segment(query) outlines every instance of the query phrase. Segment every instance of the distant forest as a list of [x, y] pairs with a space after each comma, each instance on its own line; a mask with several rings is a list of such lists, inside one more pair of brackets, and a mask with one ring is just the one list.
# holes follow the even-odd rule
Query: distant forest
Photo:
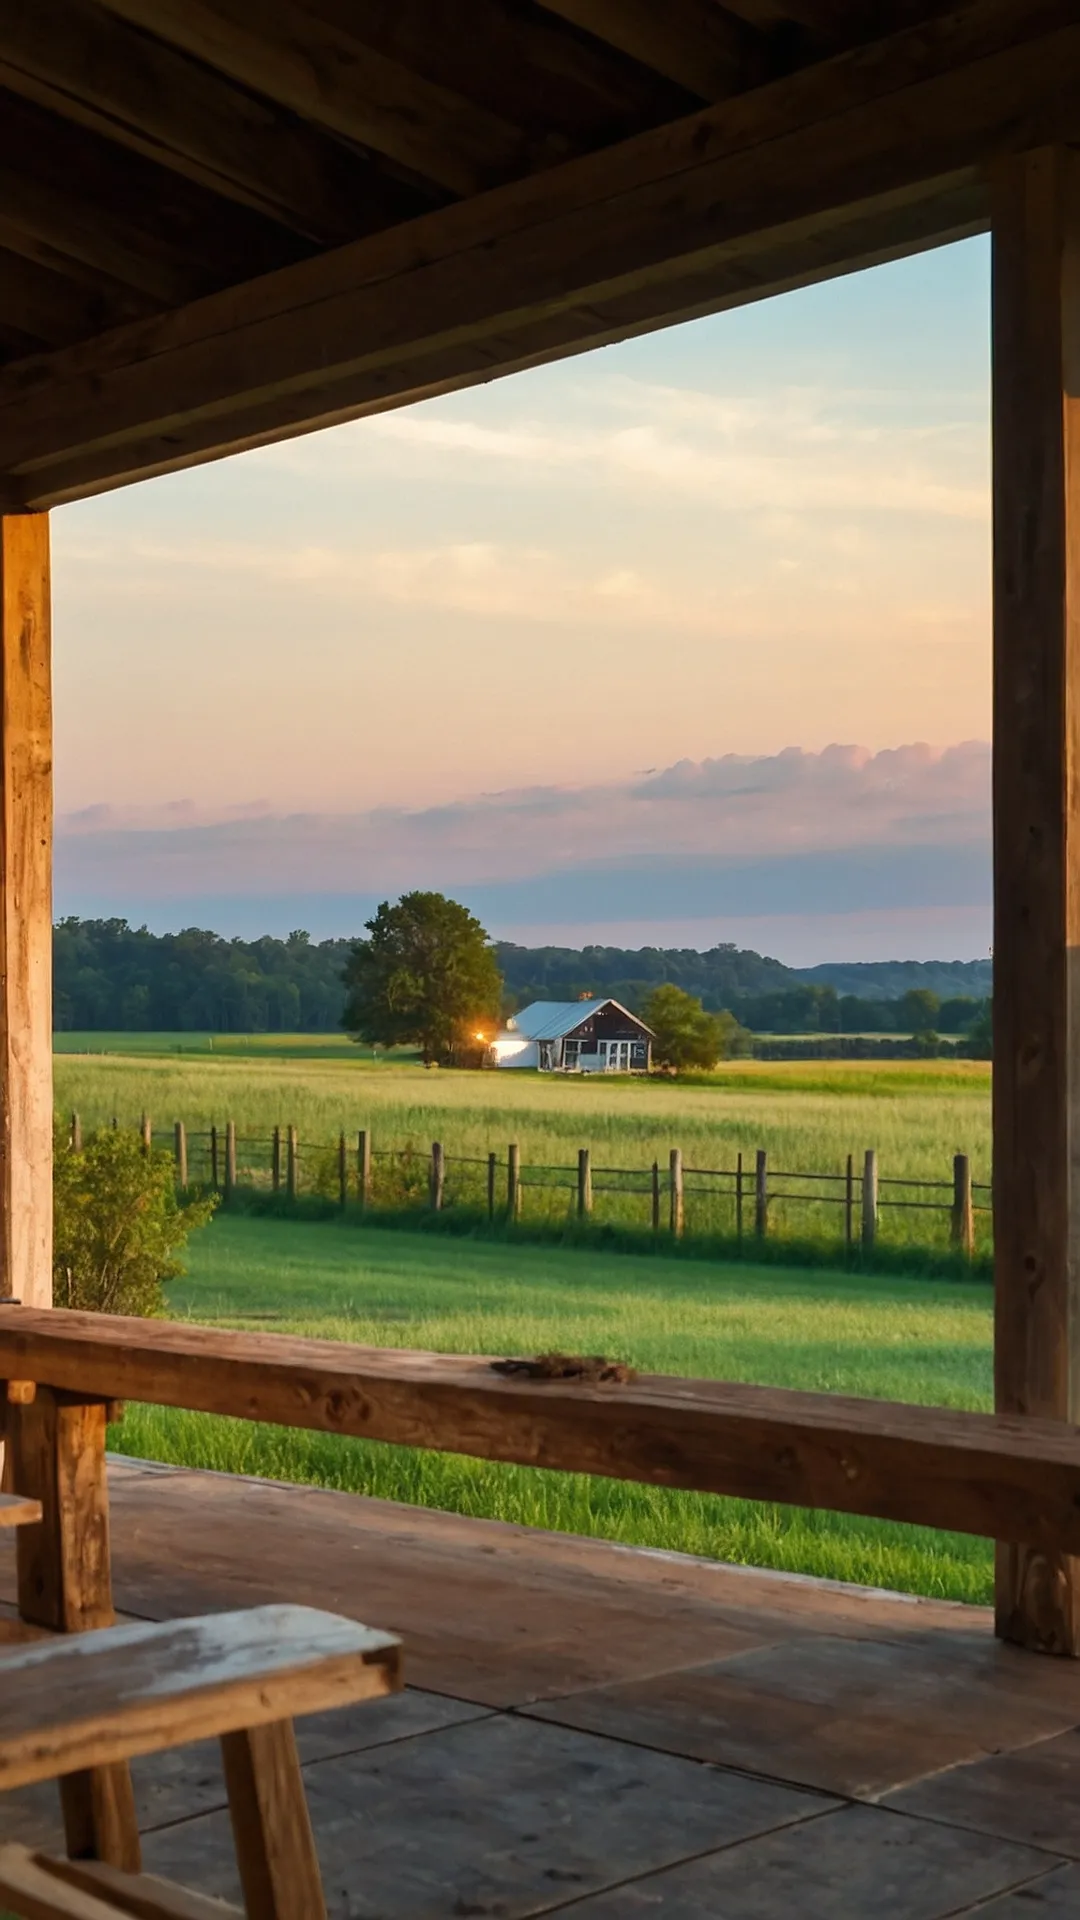
[[[338, 1030], [345, 995], [341, 975], [353, 941], [341, 939], [314, 943], [300, 930], [283, 939], [229, 940], [202, 929], [158, 936], [121, 920], [68, 919], [54, 928], [55, 1025], [66, 1031], [332, 1032]], [[844, 1034], [906, 1031], [904, 994], [928, 990], [942, 1002], [936, 1026], [943, 1033], [964, 1033], [974, 1024], [991, 989], [991, 963], [870, 963], [791, 969], [779, 962], [726, 944], [703, 953], [692, 949], [532, 948], [497, 942], [509, 1012], [535, 999], [571, 1000], [590, 993], [612, 996], [635, 1010], [653, 985], [669, 981], [698, 996], [710, 1011], [728, 1011], [754, 1032]]]

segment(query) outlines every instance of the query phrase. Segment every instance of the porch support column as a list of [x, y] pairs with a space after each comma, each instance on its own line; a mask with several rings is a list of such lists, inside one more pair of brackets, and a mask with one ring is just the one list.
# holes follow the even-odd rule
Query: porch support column
[[42, 514], [0, 515], [0, 1294], [10, 1293], [29, 1306], [49, 1306], [52, 1299], [52, 1080], [51, 939], [52, 757], [49, 516]]
[[[994, 804], [995, 882], [994, 1012], [995, 1390], [998, 1411], [1075, 1422], [1080, 1418], [1080, 176], [1077, 156], [1065, 149], [1042, 149], [1006, 161], [994, 180]], [[1080, 1559], [998, 1545], [995, 1618], [999, 1636], [1039, 1651], [1080, 1655]]]

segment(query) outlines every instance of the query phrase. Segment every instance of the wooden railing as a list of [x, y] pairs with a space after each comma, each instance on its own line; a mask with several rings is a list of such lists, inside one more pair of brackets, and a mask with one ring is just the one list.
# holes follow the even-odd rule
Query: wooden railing
[[0, 1314], [0, 1380], [9, 1381], [8, 1420], [31, 1420], [35, 1389], [62, 1403], [130, 1400], [508, 1462], [869, 1516], [996, 1538], [1050, 1552], [1080, 1553], [1080, 1431], [1067, 1424], [702, 1380], [651, 1375], [603, 1385], [593, 1380], [543, 1380], [499, 1373], [487, 1359], [368, 1347], [113, 1317], [7, 1307]]

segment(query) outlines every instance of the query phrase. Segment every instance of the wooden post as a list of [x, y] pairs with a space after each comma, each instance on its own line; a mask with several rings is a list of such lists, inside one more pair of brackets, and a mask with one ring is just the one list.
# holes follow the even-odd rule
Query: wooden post
[[339, 1203], [342, 1210], [346, 1210], [348, 1203], [348, 1151], [346, 1135], [342, 1129], [339, 1136], [338, 1157], [338, 1169]]
[[974, 1221], [973, 1198], [970, 1157], [965, 1154], [956, 1154], [953, 1163], [953, 1188], [954, 1192], [951, 1225], [951, 1239], [953, 1246], [970, 1258], [974, 1250]]
[[758, 1149], [756, 1156], [755, 1181], [755, 1235], [757, 1239], [764, 1240], [768, 1230], [768, 1190], [767, 1151]]
[[73, 1151], [82, 1151], [82, 1127], [80, 1114], [76, 1111], [71, 1114], [70, 1131], [70, 1146]]
[[141, 1117], [140, 1130], [141, 1147], [144, 1155], [149, 1158], [152, 1150], [152, 1126], [150, 1116], [144, 1112]]
[[493, 1220], [495, 1213], [498, 1157], [495, 1152], [490, 1152], [488, 1157], [487, 1174], [487, 1214], [489, 1220]]
[[274, 1126], [271, 1143], [271, 1170], [272, 1192], [279, 1193], [281, 1185], [282, 1161], [282, 1149], [281, 1130], [280, 1126]]
[[845, 1244], [849, 1252], [853, 1249], [854, 1241], [854, 1212], [855, 1190], [854, 1157], [849, 1152], [846, 1163], [844, 1204]]
[[186, 1128], [183, 1121], [176, 1121], [174, 1128], [174, 1151], [176, 1167], [176, 1184], [182, 1191], [188, 1187], [188, 1166]]
[[866, 1150], [862, 1184], [861, 1235], [863, 1253], [872, 1253], [876, 1242], [878, 1219], [878, 1178], [877, 1155], [875, 1150]]
[[319, 1866], [292, 1721], [279, 1721], [223, 1736], [220, 1743], [238, 1868], [244, 1897], [244, 1912], [254, 1920], [325, 1920], [326, 1914]]
[[216, 1124], [212, 1124], [210, 1130], [211, 1185], [214, 1191], [218, 1191], [220, 1186], [219, 1173], [219, 1151], [218, 1130]]
[[[1046, 148], [1000, 162], [992, 179], [994, 375], [994, 852], [995, 868], [993, 1144], [995, 1231], [995, 1395], [998, 1412], [1080, 1423], [1080, 173], [1075, 152]], [[1037, 1650], [1080, 1655], [1080, 1558], [999, 1545], [995, 1611], [998, 1635]]]
[[445, 1185], [445, 1158], [442, 1144], [434, 1141], [431, 1148], [430, 1203], [433, 1210], [441, 1210], [443, 1206]]
[[226, 1122], [225, 1163], [225, 1196], [227, 1200], [234, 1195], [237, 1183], [237, 1142], [236, 1125], [232, 1119]]
[[683, 1235], [685, 1222], [683, 1159], [681, 1148], [673, 1148], [670, 1152], [670, 1231], [674, 1237], [679, 1238]]
[[[27, 1623], [54, 1633], [78, 1632], [113, 1625], [105, 1451], [107, 1412], [104, 1402], [80, 1403], [74, 1397], [39, 1386], [32, 1404], [7, 1407], [5, 1485], [42, 1502], [42, 1524], [17, 1529], [16, 1550], [19, 1613]], [[61, 1782], [61, 1797], [68, 1853], [75, 1858], [95, 1858], [129, 1871], [138, 1871], [140, 1863], [138, 1828], [128, 1766], [119, 1764], [66, 1775]]]
[[507, 1212], [510, 1220], [515, 1221], [520, 1217], [521, 1207], [521, 1174], [520, 1151], [518, 1144], [513, 1143], [508, 1146], [507, 1175]]
[[581, 1148], [578, 1155], [577, 1198], [577, 1214], [579, 1219], [583, 1219], [592, 1213], [593, 1202], [591, 1172], [591, 1156], [589, 1148]]
[[358, 1197], [361, 1208], [370, 1207], [372, 1195], [372, 1160], [371, 1137], [369, 1130], [360, 1130], [358, 1134]]
[[52, 1304], [52, 1058], [51, 959], [52, 745], [49, 526], [46, 514], [0, 514], [0, 1291], [36, 1308]]
[[735, 1185], [735, 1207], [736, 1235], [738, 1243], [742, 1244], [744, 1227], [743, 1212], [743, 1154], [741, 1150], [737, 1154]]
[[297, 1129], [295, 1125], [290, 1125], [287, 1134], [287, 1188], [288, 1196], [292, 1201], [298, 1197], [299, 1185], [299, 1150]]
[[652, 1230], [657, 1233], [660, 1229], [661, 1211], [661, 1188], [659, 1162], [653, 1160], [651, 1172], [651, 1218]]

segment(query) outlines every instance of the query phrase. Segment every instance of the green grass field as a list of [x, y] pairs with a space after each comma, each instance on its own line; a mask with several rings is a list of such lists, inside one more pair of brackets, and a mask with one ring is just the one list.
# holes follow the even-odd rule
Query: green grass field
[[[949, 1181], [954, 1153], [969, 1153], [976, 1181], [989, 1181], [989, 1067], [977, 1062], [821, 1063], [732, 1062], [708, 1076], [673, 1081], [434, 1071], [397, 1059], [338, 1058], [333, 1037], [263, 1036], [249, 1043], [234, 1037], [209, 1051], [204, 1035], [68, 1036], [60, 1041], [129, 1042], [129, 1054], [60, 1052], [55, 1063], [58, 1108], [79, 1110], [85, 1126], [105, 1123], [114, 1115], [133, 1125], [146, 1110], [164, 1137], [178, 1118], [193, 1132], [235, 1119], [241, 1138], [241, 1163], [266, 1169], [273, 1126], [296, 1124], [309, 1170], [342, 1130], [371, 1129], [376, 1150], [411, 1148], [423, 1155], [438, 1138], [449, 1155], [481, 1158], [517, 1140], [526, 1169], [575, 1166], [579, 1146], [591, 1146], [595, 1167], [645, 1170], [680, 1145], [688, 1168], [732, 1168], [740, 1151], [749, 1170], [763, 1148], [776, 1174], [809, 1171], [842, 1173], [849, 1152], [860, 1166], [866, 1148], [877, 1149], [882, 1180]], [[883, 1243], [943, 1248], [949, 1238], [947, 1213], [885, 1207], [880, 1225]], [[770, 1215], [777, 1234], [838, 1239], [841, 1226], [839, 1208], [780, 1201]], [[688, 1175], [688, 1230], [729, 1231], [733, 1205], [714, 1199], [715, 1186]], [[644, 1225], [646, 1202], [598, 1193], [596, 1218]], [[565, 1215], [572, 1201], [564, 1185], [557, 1194], [526, 1193], [526, 1214]], [[456, 1171], [463, 1197], [479, 1197], [484, 1171], [477, 1165], [471, 1174]], [[181, 1054], [152, 1051], [165, 1040], [200, 1050]], [[980, 1215], [978, 1245], [989, 1245], [989, 1219]], [[883, 1185], [882, 1199], [932, 1196], [894, 1193]]]
[[[670, 1263], [557, 1248], [488, 1244], [231, 1216], [219, 1219], [191, 1243], [189, 1275], [171, 1288], [170, 1313], [206, 1323], [399, 1346], [500, 1355], [560, 1347], [606, 1353], [647, 1369], [972, 1408], [988, 1407], [992, 1396], [990, 1291], [981, 1285]], [[134, 1455], [353, 1490], [429, 1506], [724, 1559], [978, 1602], [991, 1596], [991, 1548], [983, 1541], [894, 1525], [524, 1469], [133, 1406], [113, 1442]]]

